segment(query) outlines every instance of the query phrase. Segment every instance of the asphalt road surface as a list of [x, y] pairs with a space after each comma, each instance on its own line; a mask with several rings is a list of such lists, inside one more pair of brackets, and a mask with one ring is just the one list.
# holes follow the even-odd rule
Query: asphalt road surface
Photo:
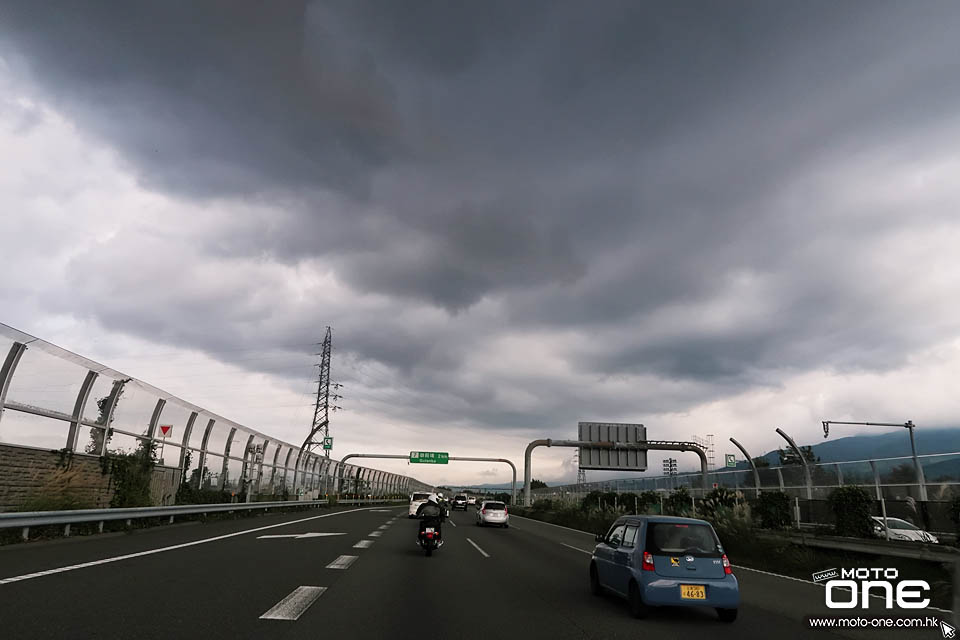
[[[810, 629], [804, 617], [850, 614], [826, 609], [823, 587], [736, 567], [743, 601], [735, 624], [719, 623], [712, 609], [661, 609], [645, 620], [631, 619], [625, 603], [613, 596], [597, 598], [589, 595], [587, 570], [594, 539], [587, 534], [513, 516], [510, 529], [476, 527], [473, 509], [455, 513], [444, 527], [445, 545], [429, 559], [415, 544], [416, 522], [407, 519], [405, 506], [310, 512], [144, 530], [134, 534], [70, 539], [0, 548], [0, 637], [5, 638], [403, 638], [534, 639], [685, 638], [789, 639], [796, 638], [942, 638], [940, 629], [844, 630]], [[882, 608], [861, 612], [868, 617], [888, 615]], [[923, 615], [949, 619], [949, 614], [928, 609]]]

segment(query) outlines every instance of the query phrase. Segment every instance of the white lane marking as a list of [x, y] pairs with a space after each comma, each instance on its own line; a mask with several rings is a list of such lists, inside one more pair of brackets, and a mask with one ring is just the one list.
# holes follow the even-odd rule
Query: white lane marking
[[451, 520], [449, 521], [450, 523], [453, 527], [457, 527], [456, 523], [453, 521]]
[[300, 586], [262, 615], [259, 619], [284, 620], [296, 620], [326, 591], [327, 587]]
[[489, 558], [490, 556], [473, 541], [472, 541], [469, 537], [465, 539], [478, 551], [485, 557]]
[[380, 525], [378, 528], [378, 530], [387, 530], [389, 525], [383, 524], [385, 525]]
[[[825, 588], [825, 583], [819, 583], [803, 579], [770, 572], [743, 566], [744, 565], [731, 565], [738, 570], [746, 570], [770, 576], [808, 584]], [[925, 608], [945, 613], [951, 613], [951, 611], [931, 606]], [[885, 599], [885, 597], [880, 595], [871, 593], [870, 596], [881, 599]]]
[[376, 531], [372, 532], [367, 536], [370, 537], [378, 537], [382, 536], [383, 532], [384, 531]]
[[339, 536], [346, 535], [346, 533], [336, 533], [314, 532], [298, 534], [288, 534], [272, 535], [258, 536], [257, 539], [267, 539], [290, 538], [300, 539], [301, 538], [313, 538], [318, 537]]
[[593, 552], [584, 550], [574, 546], [564, 543], [560, 543], [561, 545], [588, 555], [593, 555]]
[[353, 548], [368, 548], [373, 545], [374, 541], [365, 539], [361, 540], [354, 545], [353, 544]]
[[[823, 586], [823, 583], [816, 583], [812, 581], [774, 573], [739, 565], [731, 565], [736, 568], [755, 572], [770, 576], [814, 585]], [[520, 518], [531, 521], [550, 526], [588, 535], [595, 535], [584, 531], [558, 525], [516, 515], [511, 518]], [[950, 611], [930, 606], [925, 608], [945, 613], [951, 613]], [[869, 594], [873, 597], [882, 598], [884, 597], [876, 594]], [[576, 549], [582, 551], [582, 549]]]
[[511, 514], [510, 518], [520, 518], [526, 520], [536, 522], [545, 525], [563, 529], [570, 531], [587, 535], [594, 536], [595, 534], [555, 524], [533, 519]]
[[325, 567], [329, 569], [348, 569], [358, 558], [358, 556], [342, 555]]
[[371, 511], [374, 513], [388, 513], [392, 512], [390, 510], [382, 509], [375, 509]]
[[189, 547], [265, 530], [306, 522], [313, 520], [369, 510], [369, 508], [360, 508], [315, 516], [307, 518], [250, 529], [205, 539], [134, 553], [73, 565], [8, 578], [0, 579], [0, 585], [81, 569], [110, 563]]

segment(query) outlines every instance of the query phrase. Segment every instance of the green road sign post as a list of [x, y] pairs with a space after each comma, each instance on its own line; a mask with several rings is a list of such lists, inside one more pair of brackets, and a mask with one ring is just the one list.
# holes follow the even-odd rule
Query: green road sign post
[[325, 437], [323, 440], [323, 449], [326, 450], [331, 450], [333, 446], [333, 437]]
[[449, 454], [446, 452], [433, 452], [411, 451], [409, 458], [409, 463], [436, 464], [448, 464], [449, 458]]
[[736, 468], [736, 462], [735, 455], [731, 454], [725, 454], [725, 466], [728, 468]]

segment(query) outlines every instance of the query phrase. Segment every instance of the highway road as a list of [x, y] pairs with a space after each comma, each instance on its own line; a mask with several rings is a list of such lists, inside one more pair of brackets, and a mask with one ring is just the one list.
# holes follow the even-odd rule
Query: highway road
[[[827, 615], [822, 587], [736, 567], [743, 598], [739, 619], [731, 625], [720, 623], [711, 609], [659, 610], [643, 621], [631, 618], [624, 603], [614, 597], [591, 597], [587, 574], [592, 535], [513, 516], [510, 529], [476, 528], [473, 511], [455, 512], [444, 529], [446, 545], [429, 559], [415, 544], [416, 523], [406, 518], [406, 506], [315, 511], [143, 530], [134, 534], [69, 539], [0, 548], [0, 638], [318, 638], [501, 638], [597, 639], [650, 637], [663, 638], [941, 638], [940, 630], [812, 630], [803, 622], [806, 615]], [[883, 610], [871, 609], [866, 615], [881, 615]]]

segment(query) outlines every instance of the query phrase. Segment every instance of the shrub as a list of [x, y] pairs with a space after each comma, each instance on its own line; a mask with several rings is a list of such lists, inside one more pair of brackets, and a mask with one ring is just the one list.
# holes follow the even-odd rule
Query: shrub
[[752, 511], [762, 528], [779, 529], [788, 527], [791, 521], [789, 496], [781, 491], [765, 491], [760, 494], [752, 505]]
[[620, 494], [618, 503], [623, 511], [633, 514], [645, 514], [651, 506], [659, 503], [659, 497], [657, 493], [653, 491], [646, 491], [639, 493], [626, 493]]
[[663, 502], [664, 513], [668, 515], [683, 516], [690, 516], [692, 509], [692, 500], [691, 495], [686, 487], [680, 487], [671, 493]]
[[115, 488], [110, 504], [111, 508], [152, 506], [152, 498], [150, 490], [156, 456], [156, 442], [141, 441], [137, 449], [129, 453], [115, 453], [100, 458], [102, 472], [111, 476], [110, 480]]
[[863, 488], [855, 486], [846, 486], [835, 489], [828, 498], [828, 503], [834, 513], [836, 534], [841, 536], [872, 537], [873, 529], [870, 516], [870, 510], [873, 502], [870, 496]]
[[581, 500], [581, 510], [588, 511], [592, 509], [599, 508], [604, 495], [603, 492], [597, 491], [591, 491]]
[[736, 492], [723, 487], [718, 487], [707, 494], [700, 505], [699, 516], [712, 522], [722, 518], [736, 507], [740, 495]]
[[550, 499], [542, 498], [544, 499], [538, 499], [534, 501], [532, 506], [534, 511], [552, 511], [554, 507], [554, 501]]

